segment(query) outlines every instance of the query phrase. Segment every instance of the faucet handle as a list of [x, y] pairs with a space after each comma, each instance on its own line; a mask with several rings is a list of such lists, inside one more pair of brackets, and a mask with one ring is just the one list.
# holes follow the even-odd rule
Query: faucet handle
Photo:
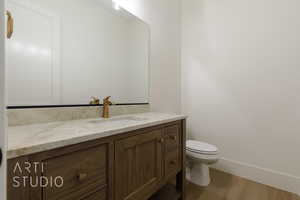
[[95, 105], [100, 104], [100, 99], [97, 97], [92, 96], [91, 99], [90, 104], [91, 104]]
[[104, 100], [109, 100], [110, 97], [111, 99], [111, 96], [108, 96], [103, 99]]
[[107, 104], [111, 105], [113, 103], [108, 99], [112, 97], [110, 96], [108, 96], [103, 99], [103, 104]]

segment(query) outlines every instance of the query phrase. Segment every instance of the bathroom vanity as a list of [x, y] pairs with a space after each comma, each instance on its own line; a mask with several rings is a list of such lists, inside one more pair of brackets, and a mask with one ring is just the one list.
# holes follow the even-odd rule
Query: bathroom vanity
[[[83, 200], [145, 200], [149, 198], [171, 180], [176, 179], [176, 187], [181, 199], [185, 199], [185, 116], [168, 114], [152, 113], [143, 113], [143, 114], [114, 117], [110, 119], [90, 119], [10, 127], [8, 129], [9, 143], [8, 158], [8, 200]], [[37, 177], [44, 177], [44, 180], [40, 181], [38, 187], [34, 187]], [[17, 179], [16, 177], [30, 177], [25, 181], [21, 178]], [[31, 168], [27, 171], [28, 163], [31, 163]], [[61, 181], [57, 177], [64, 179], [61, 188]], [[18, 180], [20, 187], [15, 187]], [[39, 186], [47, 181], [44, 187]]]

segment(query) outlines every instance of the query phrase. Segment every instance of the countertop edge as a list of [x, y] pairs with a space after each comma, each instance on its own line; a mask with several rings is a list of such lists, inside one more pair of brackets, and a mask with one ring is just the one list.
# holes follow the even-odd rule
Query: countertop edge
[[34, 146], [27, 147], [25, 148], [11, 149], [6, 152], [7, 156], [6, 154], [8, 160], [29, 155], [38, 153], [55, 149], [69, 146], [77, 144], [94, 140], [108, 137], [141, 129], [158, 125], [186, 119], [188, 117], [184, 115], [176, 115], [176, 116], [166, 119], [156, 121], [152, 122], [145, 122], [145, 124], [134, 125], [122, 128], [113, 129], [108, 131], [99, 132], [91, 133], [85, 136], [80, 137], [76, 137], [64, 140], [54, 141], [56, 142], [51, 142]]

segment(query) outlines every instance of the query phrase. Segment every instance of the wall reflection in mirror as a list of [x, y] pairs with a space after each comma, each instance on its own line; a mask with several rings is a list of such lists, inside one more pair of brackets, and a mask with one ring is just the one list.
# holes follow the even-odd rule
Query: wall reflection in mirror
[[106, 96], [112, 96], [113, 101], [119, 103], [148, 103], [148, 79], [150, 30], [148, 26], [141, 20], [122, 9], [117, 9], [111, 0], [28, 0], [24, 1], [16, 0], [8, 0], [7, 5], [14, 17], [14, 35], [7, 43], [7, 70], [8, 106], [17, 106], [53, 105], [72, 104], [88, 104], [92, 95], [101, 99]]

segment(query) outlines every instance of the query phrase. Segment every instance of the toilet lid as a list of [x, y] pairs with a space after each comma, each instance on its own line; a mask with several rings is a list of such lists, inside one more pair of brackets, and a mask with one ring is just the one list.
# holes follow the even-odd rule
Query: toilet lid
[[218, 154], [218, 148], [216, 146], [206, 143], [194, 140], [188, 140], [186, 143], [186, 150], [197, 153], [206, 154], [214, 154], [212, 155]]

